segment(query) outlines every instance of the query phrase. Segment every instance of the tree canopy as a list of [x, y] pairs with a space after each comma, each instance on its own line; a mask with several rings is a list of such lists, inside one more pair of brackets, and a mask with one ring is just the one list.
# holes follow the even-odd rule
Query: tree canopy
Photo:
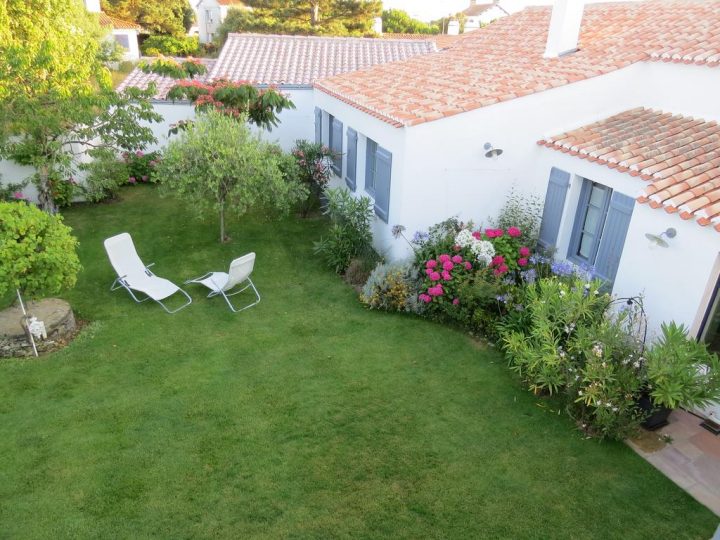
[[0, 5], [0, 89], [0, 157], [35, 167], [37, 171], [34, 180], [38, 188], [41, 206], [49, 212], [55, 212], [56, 206], [53, 193], [58, 193], [58, 183], [70, 178], [75, 170], [76, 156], [93, 148], [107, 148], [135, 150], [154, 140], [153, 132], [139, 122], [160, 121], [148, 99], [154, 90], [129, 89], [123, 94], [114, 93], [110, 85], [110, 74], [103, 62], [107, 59], [106, 31], [101, 28], [95, 15], [89, 14], [77, 0], [10, 0]]
[[231, 9], [218, 32], [222, 41], [231, 32], [247, 32], [314, 35], [363, 35], [372, 34], [373, 19], [381, 15], [382, 3], [378, 0], [249, 0], [245, 3], [253, 10]]
[[245, 122], [239, 122], [215, 110], [209, 110], [199, 114], [197, 119], [168, 144], [162, 160], [156, 170], [156, 176], [163, 190], [175, 194], [190, 204], [200, 217], [206, 216], [209, 211], [216, 212], [219, 218], [221, 243], [226, 241], [225, 222], [226, 214], [241, 216], [251, 209], [264, 209], [282, 213], [289, 211], [292, 205], [306, 197], [307, 191], [297, 179], [297, 171], [293, 157], [283, 153], [278, 146], [262, 141], [252, 133]]
[[122, 19], [135, 22], [147, 30], [153, 33], [171, 35], [178, 37], [184, 37], [194, 22], [194, 13], [188, 0], [102, 0], [103, 11], [108, 14]]
[[382, 12], [383, 28], [384, 32], [395, 33], [426, 34], [436, 34], [440, 32], [439, 26], [435, 24], [429, 24], [413, 18], [405, 11], [398, 9], [389, 9]]

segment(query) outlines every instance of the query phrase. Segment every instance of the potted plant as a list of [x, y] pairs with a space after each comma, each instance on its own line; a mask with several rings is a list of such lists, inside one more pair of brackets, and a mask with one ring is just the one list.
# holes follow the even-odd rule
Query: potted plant
[[647, 381], [646, 394], [640, 398], [639, 406], [650, 413], [642, 425], [649, 429], [656, 429], [666, 424], [670, 412], [677, 407], [701, 407], [720, 399], [720, 363], [716, 354], [709, 352], [706, 345], [688, 336], [688, 330], [683, 326], [673, 322], [661, 325], [662, 337], [647, 353], [645, 365]]

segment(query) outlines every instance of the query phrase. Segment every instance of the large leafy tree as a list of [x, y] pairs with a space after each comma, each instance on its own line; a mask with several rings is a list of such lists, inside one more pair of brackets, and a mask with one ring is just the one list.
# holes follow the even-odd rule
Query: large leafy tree
[[136, 22], [152, 33], [171, 35], [178, 37], [185, 36], [194, 20], [194, 13], [188, 0], [103, 0], [102, 5], [104, 12], [122, 19]]
[[405, 11], [398, 9], [389, 9], [382, 12], [383, 28], [384, 32], [397, 33], [424, 34], [437, 34], [440, 30], [439, 26], [434, 24], [429, 24], [413, 18]]
[[378, 0], [250, 0], [246, 3], [252, 10], [239, 10], [231, 9], [219, 30], [220, 38], [224, 39], [229, 32], [248, 32], [321, 35], [364, 35], [372, 32], [373, 19], [381, 15], [382, 3]]
[[87, 12], [78, 0], [8, 0], [0, 4], [0, 143], [0, 157], [35, 167], [37, 173], [33, 179], [38, 187], [41, 206], [53, 214], [56, 210], [54, 195], [58, 182], [73, 175], [79, 154], [91, 154], [98, 149], [135, 150], [154, 140], [151, 129], [139, 123], [160, 120], [149, 101], [153, 88], [144, 91], [131, 89], [121, 95], [113, 91], [108, 70], [104, 64], [107, 50], [104, 30], [99, 25], [96, 16]]
[[212, 109], [199, 114], [196, 120], [170, 142], [156, 171], [155, 177], [161, 184], [163, 190], [173, 193], [188, 202], [200, 217], [207, 216], [208, 212], [216, 212], [219, 218], [221, 243], [227, 240], [225, 224], [227, 214], [241, 216], [249, 210], [258, 208], [281, 213], [288, 212], [292, 205], [306, 197], [307, 191], [297, 179], [297, 172], [292, 157], [285, 154], [276, 146], [263, 141], [253, 134], [245, 122], [240, 122], [218, 111]]

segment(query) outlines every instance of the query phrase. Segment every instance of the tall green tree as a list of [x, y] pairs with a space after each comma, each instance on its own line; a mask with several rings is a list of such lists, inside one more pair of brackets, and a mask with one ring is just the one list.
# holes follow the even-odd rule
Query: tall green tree
[[0, 4], [0, 144], [0, 157], [35, 167], [37, 173], [33, 179], [38, 189], [41, 206], [53, 214], [57, 209], [53, 195], [59, 181], [73, 175], [79, 154], [91, 153], [96, 149], [137, 150], [154, 140], [151, 128], [139, 124], [160, 120], [149, 101], [153, 89], [143, 91], [133, 88], [120, 95], [112, 90], [109, 72], [103, 63], [107, 59], [106, 32], [100, 27], [96, 16], [87, 12], [78, 0], [7, 0]]
[[384, 32], [397, 33], [424, 34], [436, 34], [440, 32], [439, 26], [435, 24], [429, 24], [413, 18], [405, 11], [398, 9], [389, 9], [382, 12], [383, 28]]
[[257, 136], [253, 135], [245, 122], [239, 122], [215, 110], [209, 110], [199, 114], [197, 119], [168, 144], [162, 160], [156, 170], [156, 177], [164, 191], [172, 193], [187, 201], [200, 217], [207, 216], [208, 212], [218, 213], [221, 243], [227, 241], [225, 222], [227, 214], [241, 216], [251, 209], [263, 209], [275, 212], [286, 213], [293, 205], [306, 197], [307, 191], [298, 180], [293, 158], [285, 154], [276, 146], [260, 140]]
[[219, 30], [220, 39], [224, 40], [229, 32], [249, 32], [317, 35], [364, 35], [372, 33], [373, 19], [381, 15], [382, 3], [378, 0], [249, 0], [246, 4], [253, 10], [239, 10], [231, 9]]
[[102, 0], [102, 10], [109, 14], [122, 19], [135, 22], [152, 33], [171, 35], [178, 37], [185, 36], [194, 21], [194, 13], [188, 0]]

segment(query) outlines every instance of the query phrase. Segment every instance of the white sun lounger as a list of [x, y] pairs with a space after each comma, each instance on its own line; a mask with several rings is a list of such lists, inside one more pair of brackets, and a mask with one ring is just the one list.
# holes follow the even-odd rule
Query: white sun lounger
[[[112, 292], [123, 287], [137, 303], [152, 299], [162, 306], [167, 313], [174, 313], [191, 304], [192, 300], [187, 293], [169, 280], [156, 276], [148, 269], [155, 263], [145, 266], [137, 253], [131, 237], [128, 233], [122, 233], [104, 240], [105, 249], [117, 276], [111, 287]], [[162, 301], [178, 292], [186, 297], [187, 303], [171, 311]], [[145, 298], [138, 298], [134, 292], [142, 293]]]
[[[195, 283], [200, 284], [210, 289], [209, 298], [220, 295], [223, 297], [230, 308], [234, 312], [239, 312], [249, 308], [260, 302], [260, 295], [250, 277], [254, 267], [255, 257], [255, 253], [249, 253], [232, 261], [228, 273], [222, 272], [210, 272], [197, 278], [187, 280], [184, 284]], [[230, 301], [229, 296], [233, 296], [244, 291], [251, 287], [256, 297], [255, 301], [241, 308], [236, 308]], [[233, 291], [233, 289], [241, 285], [246, 282], [248, 284], [238, 290]]]

